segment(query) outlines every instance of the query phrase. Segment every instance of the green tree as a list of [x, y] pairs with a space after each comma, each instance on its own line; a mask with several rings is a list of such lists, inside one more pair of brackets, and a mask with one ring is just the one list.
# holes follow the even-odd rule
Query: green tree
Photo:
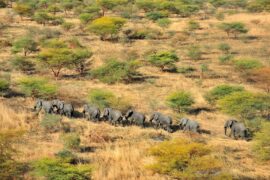
[[134, 78], [135, 77], [139, 75], [140, 74], [136, 71], [139, 67], [139, 62], [137, 61], [133, 61], [123, 62], [116, 60], [108, 60], [104, 65], [93, 70], [91, 72], [92, 77], [96, 78], [102, 81], [103, 82], [111, 84], [118, 82], [131, 82]]
[[185, 91], [178, 91], [169, 95], [166, 100], [168, 105], [173, 109], [180, 113], [183, 112], [187, 111], [190, 107], [190, 106], [194, 104], [194, 99], [191, 94]]
[[29, 54], [29, 53], [37, 51], [37, 44], [33, 38], [29, 36], [25, 36], [15, 41], [12, 45], [12, 52], [14, 53], [23, 52], [24, 56], [28, 56], [26, 55]]
[[75, 70], [81, 74], [79, 75], [83, 75], [85, 72], [87, 64], [88, 64], [87, 61], [93, 54], [92, 52], [84, 48], [78, 48], [73, 51], [73, 57], [72, 64], [70, 65], [74, 66]]
[[241, 34], [245, 34], [249, 31], [248, 30], [245, 25], [246, 24], [244, 24], [240, 22], [233, 22], [231, 23], [221, 23], [223, 24], [219, 25], [219, 28], [227, 33], [227, 34], [229, 38], [232, 33], [234, 36], [234, 38], [237, 38], [237, 35]]
[[21, 71], [25, 73], [31, 72], [35, 70], [35, 66], [33, 62], [32, 62], [27, 58], [20, 56], [14, 56], [16, 57], [12, 57], [12, 59], [10, 61], [13, 68], [17, 70]]
[[18, 81], [19, 87], [21, 89], [22, 93], [26, 95], [27, 96], [41, 98], [49, 98], [54, 97], [57, 93], [57, 86], [54, 84], [49, 82], [47, 79], [35, 77], [24, 77]]
[[126, 2], [127, 4], [127, 0], [98, 0], [97, 2], [100, 7], [101, 7], [102, 11], [102, 16], [104, 16], [106, 11], [108, 10], [112, 10], [114, 7], [125, 4]]
[[122, 27], [126, 22], [126, 20], [122, 18], [118, 17], [103, 17], [95, 20], [88, 26], [88, 30], [100, 36], [101, 40], [105, 40], [107, 36], [110, 36], [111, 39], [113, 35], [117, 35], [119, 31], [120, 31]]
[[49, 23], [49, 21], [53, 19], [47, 12], [41, 11], [37, 11], [39, 12], [36, 12], [34, 16], [34, 20], [38, 23], [43, 25], [44, 26]]
[[205, 98], [209, 103], [214, 104], [220, 99], [224, 98], [226, 96], [231, 94], [235, 92], [240, 92], [244, 91], [244, 88], [241, 86], [237, 86], [229, 85], [223, 84], [225, 85], [219, 85], [215, 87], [205, 94]]
[[176, 70], [175, 64], [174, 63], [179, 61], [179, 58], [175, 52], [165, 51], [158, 51], [160, 52], [156, 52], [148, 56], [147, 59], [150, 63], [157, 67], [159, 67], [162, 71], [171, 70]]
[[31, 6], [28, 5], [23, 3], [18, 3], [20, 4], [16, 3], [18, 4], [13, 8], [15, 12], [19, 15], [20, 15], [22, 21], [23, 17], [24, 16], [31, 16], [33, 14], [33, 10], [32, 10]]

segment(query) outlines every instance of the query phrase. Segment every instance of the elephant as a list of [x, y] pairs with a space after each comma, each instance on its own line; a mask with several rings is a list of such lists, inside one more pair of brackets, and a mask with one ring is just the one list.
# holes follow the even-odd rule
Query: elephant
[[52, 101], [53, 107], [54, 108], [56, 108], [56, 112], [59, 114], [61, 114], [60, 110], [61, 112], [64, 108], [64, 101], [58, 100], [60, 99], [56, 99]]
[[235, 123], [234, 123], [231, 128], [231, 132], [232, 132], [234, 138], [237, 139], [239, 138], [247, 140], [249, 139], [249, 129], [245, 127], [246, 126], [242, 123], [237, 123], [239, 122]]
[[101, 115], [99, 108], [97, 108], [97, 107], [86, 104], [83, 107], [83, 111], [82, 111], [84, 118], [87, 118], [87, 120], [91, 120], [95, 121], [95, 122], [100, 120], [100, 113]]
[[171, 125], [172, 127], [172, 118], [168, 116], [162, 114], [158, 112], [154, 112], [150, 117], [150, 119], [149, 120], [152, 125], [156, 128], [160, 127], [169, 132], [172, 133], [173, 131]]
[[179, 120], [179, 125], [180, 129], [183, 129], [184, 131], [188, 131], [187, 130], [192, 132], [197, 133], [199, 132], [200, 126], [198, 122], [193, 120], [191, 120], [187, 118], [183, 118]]
[[131, 109], [127, 111], [124, 117], [125, 122], [126, 121], [129, 121], [131, 125], [132, 124], [133, 124], [143, 127], [145, 126], [145, 115], [139, 112], [134, 111], [134, 110]]
[[[224, 125], [224, 132], [226, 136], [227, 134], [227, 128], [228, 128], [232, 129], [232, 126], [236, 123], [238, 123], [238, 121], [233, 119], [231, 120], [227, 120]], [[229, 136], [231, 136], [232, 131], [231, 131]]]
[[74, 113], [74, 108], [72, 104], [68, 103], [64, 103], [64, 105], [63, 109], [60, 109], [60, 114], [63, 115], [64, 115], [70, 118], [73, 117]]
[[115, 110], [111, 108], [105, 108], [103, 114], [102, 118], [103, 117], [104, 118], [112, 124], [115, 125], [119, 124], [123, 124], [124, 125], [123, 121], [123, 117], [121, 112], [119, 110]]
[[53, 105], [51, 101], [45, 101], [41, 99], [38, 99], [35, 104], [34, 107], [34, 109], [38, 111], [38, 114], [41, 110], [42, 108], [45, 112], [46, 113], [51, 114], [53, 111]]

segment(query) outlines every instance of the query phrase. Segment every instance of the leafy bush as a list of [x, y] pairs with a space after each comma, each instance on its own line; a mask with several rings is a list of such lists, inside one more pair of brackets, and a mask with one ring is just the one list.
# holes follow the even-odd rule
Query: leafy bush
[[131, 107], [129, 103], [125, 100], [122, 98], [117, 97], [111, 92], [107, 90], [99, 89], [92, 89], [88, 94], [87, 101], [91, 104], [95, 105], [102, 109], [106, 107], [109, 107], [121, 110], [122, 111], [124, 111]]
[[260, 117], [265, 118], [269, 117], [269, 113], [268, 111], [270, 108], [270, 96], [265, 95], [261, 94], [255, 94], [248, 92], [243, 91], [239, 92], [236, 92], [226, 96], [218, 101], [218, 104], [221, 110], [226, 113], [231, 114], [229, 115], [239, 116], [244, 119], [252, 119], [256, 117]]
[[223, 64], [226, 63], [230, 62], [234, 57], [232, 54], [226, 54], [219, 57], [219, 62]]
[[95, 14], [89, 13], [83, 13], [79, 15], [79, 18], [82, 24], [87, 24], [88, 23], [95, 18]]
[[23, 164], [15, 160], [15, 158], [19, 152], [18, 153], [18, 149], [16, 149], [14, 145], [18, 142], [22, 140], [23, 138], [24, 131], [18, 130], [1, 130], [0, 135], [0, 175], [1, 179], [5, 180], [12, 179], [23, 179], [24, 175], [24, 173], [28, 170], [26, 164]]
[[175, 65], [174, 63], [179, 61], [179, 58], [175, 52], [165, 51], [158, 51], [160, 52], [156, 52], [148, 56], [147, 59], [150, 63], [157, 67], [159, 67], [162, 71], [171, 70], [175, 71], [176, 69]]
[[189, 47], [188, 50], [187, 56], [193, 60], [198, 60], [202, 58], [202, 52], [200, 47], [201, 46], [193, 45]]
[[62, 138], [64, 145], [65, 148], [68, 149], [74, 150], [78, 150], [80, 147], [81, 140], [79, 135], [76, 133], [67, 133], [69, 134], [64, 134]]
[[164, 12], [156, 11], [152, 11], [154, 12], [150, 12], [146, 14], [146, 17], [151, 20], [156, 21], [159, 19], [165, 18], [168, 17], [168, 14]]
[[64, 22], [62, 25], [62, 27], [64, 30], [69, 31], [75, 27], [76, 26], [72, 23], [68, 22]]
[[115, 60], [109, 60], [102, 66], [95, 69], [91, 71], [91, 76], [100, 80], [103, 82], [110, 84], [116, 83], [119, 82], [131, 82], [134, 78], [134, 77], [139, 75], [140, 74], [136, 71], [139, 67], [139, 63], [138, 61], [134, 61], [122, 62]]
[[209, 103], [214, 104], [220, 99], [224, 98], [226, 96], [231, 94], [235, 92], [240, 92], [244, 91], [244, 88], [240, 86], [224, 85], [219, 85], [212, 89], [207, 93], [206, 92], [205, 98]]
[[6, 93], [8, 91], [10, 87], [10, 83], [8, 79], [0, 77], [0, 95], [2, 95]]
[[170, 19], [166, 18], [162, 18], [160, 19], [159, 19], [156, 21], [159, 26], [163, 28], [168, 28], [171, 23]]
[[150, 165], [149, 168], [156, 172], [161, 174], [165, 174], [177, 179], [210, 179], [215, 177], [218, 179], [219, 176], [221, 176], [222, 166], [221, 162], [212, 156], [211, 155], [211, 148], [204, 144], [195, 142], [191, 142], [185, 139], [179, 139], [181, 140], [166, 141], [159, 144], [155, 146], [150, 149], [150, 154], [154, 156], [156, 160], [156, 162]]
[[178, 73], [187, 74], [191, 73], [197, 70], [193, 67], [189, 66], [185, 67], [181, 67], [177, 69], [177, 71]]
[[29, 59], [28, 59], [24, 57], [20, 56], [16, 56], [14, 57], [10, 60], [12, 67], [13, 67], [17, 70], [21, 71], [25, 73], [33, 71], [35, 68], [34, 62], [33, 64]]
[[101, 40], [105, 40], [109, 35], [111, 39], [114, 35], [117, 35], [119, 31], [120, 31], [122, 27], [126, 22], [126, 20], [122, 18], [118, 17], [103, 17], [95, 20], [88, 26], [88, 30], [100, 36]]
[[193, 20], [192, 20], [188, 22], [188, 30], [190, 31], [194, 31], [200, 29], [200, 24], [197, 22]]
[[194, 100], [190, 93], [183, 91], [179, 91], [171, 94], [167, 97], [167, 102], [170, 107], [175, 110], [179, 112], [183, 112], [187, 111], [189, 107], [193, 104], [194, 104]]
[[43, 118], [41, 122], [40, 123], [41, 127], [43, 127], [46, 132], [48, 132], [52, 133], [57, 132], [61, 130], [61, 123], [62, 117], [58, 115], [48, 114], [46, 114]]
[[244, 24], [240, 22], [234, 22], [230, 23], [223, 23], [218, 27], [222, 30], [226, 32], [229, 37], [232, 33], [233, 34], [235, 38], [236, 38], [238, 34], [244, 34], [248, 32], [248, 30], [245, 25], [246, 24]]
[[51, 83], [47, 80], [43, 78], [33, 77], [26, 77], [21, 79], [20, 79], [18, 83], [21, 90], [26, 96], [28, 96], [40, 98], [47, 98], [54, 97], [57, 93], [57, 86]]
[[75, 180], [73, 179], [80, 180], [89, 180], [91, 179], [90, 175], [91, 175], [92, 168], [88, 165], [73, 165], [69, 163], [64, 162], [60, 159], [46, 158], [40, 160], [33, 163], [33, 168], [36, 176], [39, 177], [44, 177], [47, 179], [51, 179], [51, 180], [55, 179]]
[[72, 152], [68, 150], [64, 149], [65, 150], [62, 150], [56, 153], [55, 156], [61, 159], [63, 162], [72, 163], [76, 162], [78, 159], [78, 157]]
[[266, 161], [270, 160], [270, 150], [269, 152], [270, 144], [270, 123], [268, 122], [263, 122], [262, 125], [261, 130], [255, 134], [255, 136], [253, 144], [253, 151], [257, 159], [262, 161]]
[[227, 54], [230, 52], [231, 48], [229, 44], [225, 43], [221, 43], [220, 45], [219, 43], [218, 49], [224, 53]]
[[256, 69], [262, 67], [262, 63], [259, 61], [255, 59], [245, 58], [240, 58], [242, 59], [238, 59], [234, 61], [234, 65], [237, 66], [235, 67], [243, 71], [248, 70]]

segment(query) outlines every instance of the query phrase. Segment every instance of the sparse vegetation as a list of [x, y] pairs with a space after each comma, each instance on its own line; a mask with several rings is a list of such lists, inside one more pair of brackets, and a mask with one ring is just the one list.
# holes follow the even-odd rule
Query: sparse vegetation
[[75, 150], [79, 150], [81, 141], [80, 136], [76, 133], [66, 133], [68, 134], [64, 134], [62, 138], [64, 146], [66, 149]]
[[170, 107], [178, 112], [184, 112], [188, 110], [193, 103], [194, 105], [194, 100], [190, 93], [183, 91], [178, 91], [180, 92], [175, 92], [168, 96], [167, 98], [167, 102]]
[[237, 68], [243, 71], [245, 71], [255, 69], [262, 67], [262, 64], [257, 59], [245, 58], [242, 58], [235, 60], [234, 63], [236, 67]]
[[40, 123], [41, 127], [43, 127], [45, 131], [45, 132], [49, 132], [52, 133], [57, 132], [61, 130], [61, 120], [62, 120], [61, 116], [56, 115], [46, 114], [43, 118], [41, 122]]
[[240, 22], [234, 22], [230, 23], [222, 23], [219, 27], [219, 28], [227, 33], [227, 34], [229, 38], [231, 34], [234, 35], [234, 38], [238, 38], [236, 37], [240, 34], [244, 34], [248, 32], [248, 30], [245, 25], [246, 24], [244, 24]]

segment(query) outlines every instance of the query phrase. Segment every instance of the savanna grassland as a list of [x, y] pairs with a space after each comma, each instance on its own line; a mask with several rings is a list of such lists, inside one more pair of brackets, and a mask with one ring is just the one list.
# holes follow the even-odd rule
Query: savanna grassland
[[[96, 179], [100, 180], [141, 179], [157, 180], [162, 179], [270, 179], [269, 153], [270, 87], [270, 18], [268, 1], [206, 1], [173, 1], [151, 0], [127, 1], [123, 0], [77, 1], [27, 1], [0, 1], [0, 57], [0, 161], [0, 179]], [[92, 122], [80, 117], [84, 103], [92, 103], [102, 109], [107, 106], [119, 109], [124, 113], [129, 108], [145, 113], [147, 122], [152, 112], [161, 112], [173, 117], [173, 123], [177, 125], [179, 118], [186, 117], [198, 121], [203, 130], [201, 134], [185, 132], [178, 130], [172, 133], [149, 127], [143, 128], [136, 126], [116, 127], [104, 122]], [[49, 100], [60, 99], [73, 104], [76, 110], [77, 117], [69, 118], [57, 115], [47, 115], [43, 112], [38, 113], [33, 110], [36, 98]], [[251, 131], [252, 141], [247, 141], [224, 136], [224, 122], [230, 118], [234, 118], [244, 123]], [[183, 93], [192, 99], [189, 104], [183, 101], [177, 104], [171, 100], [175, 92]], [[219, 92], [213, 93], [214, 89], [223, 85], [227, 86]]]

